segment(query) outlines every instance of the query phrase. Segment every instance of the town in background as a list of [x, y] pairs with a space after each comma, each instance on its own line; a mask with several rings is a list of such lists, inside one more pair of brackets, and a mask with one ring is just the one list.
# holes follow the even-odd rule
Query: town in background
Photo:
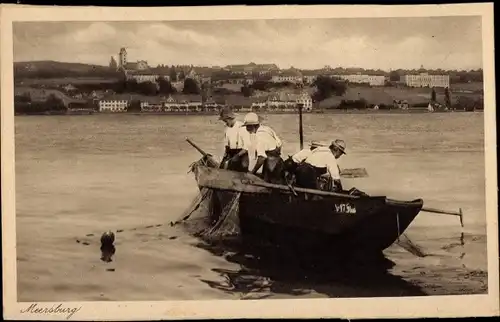
[[130, 112], [134, 113], [197, 114], [215, 114], [222, 106], [229, 106], [238, 111], [255, 111], [263, 113], [294, 113], [300, 103], [305, 112], [318, 112], [359, 110], [366, 111], [470, 111], [483, 110], [483, 81], [482, 70], [427, 70], [422, 66], [417, 70], [398, 69], [389, 71], [324, 66], [321, 70], [306, 70], [295, 68], [281, 69], [274, 63], [259, 64], [252, 62], [240, 65], [214, 66], [158, 65], [152, 68], [146, 60], [129, 61], [126, 48], [121, 48], [116, 56], [110, 58], [108, 66], [104, 66], [48, 61], [14, 62], [15, 94], [14, 108], [16, 114], [81, 114]]

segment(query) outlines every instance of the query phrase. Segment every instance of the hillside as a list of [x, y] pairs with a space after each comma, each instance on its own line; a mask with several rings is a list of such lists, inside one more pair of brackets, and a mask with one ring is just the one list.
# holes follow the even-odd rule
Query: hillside
[[[407, 88], [385, 87], [369, 87], [349, 86], [345, 94], [341, 96], [332, 96], [319, 103], [320, 108], [331, 108], [339, 105], [342, 100], [352, 100], [365, 99], [369, 104], [386, 105], [392, 105], [394, 100], [402, 100], [406, 101], [411, 105], [425, 105], [429, 103], [431, 96], [431, 90], [427, 88]], [[475, 100], [482, 99], [482, 92], [463, 93], [458, 89], [467, 88], [476, 89], [481, 87], [481, 83], [470, 83], [465, 86], [457, 86], [453, 85], [451, 88], [451, 100], [452, 104], [457, 104], [460, 97], [471, 100]], [[444, 103], [445, 97], [443, 89], [436, 89], [436, 97], [438, 102]]]
[[55, 97], [59, 99], [63, 102], [64, 106], [68, 107], [70, 103], [83, 103], [86, 101], [72, 98], [67, 95], [61, 91], [52, 89], [39, 89], [28, 87], [16, 87], [14, 90], [14, 95], [16, 96], [29, 95], [32, 101], [45, 101], [50, 95], [54, 95]]
[[118, 73], [106, 66], [85, 64], [81, 63], [72, 63], [52, 61], [33, 61], [29, 62], [14, 62], [14, 79], [29, 78], [45, 78], [68, 77], [106, 77], [108, 76], [113, 77]]

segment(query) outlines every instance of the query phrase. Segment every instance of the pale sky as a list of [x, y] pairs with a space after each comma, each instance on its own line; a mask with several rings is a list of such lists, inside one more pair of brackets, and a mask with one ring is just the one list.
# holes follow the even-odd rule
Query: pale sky
[[129, 61], [146, 60], [152, 66], [159, 64], [173, 65], [188, 64], [209, 66], [218, 65], [257, 63], [275, 63], [281, 68], [320, 68], [327, 64], [333, 67], [358, 67], [388, 70], [402, 68], [407, 69], [418, 68], [422, 65], [429, 69], [471, 69], [482, 68], [481, 18], [474, 16], [464, 17], [403, 18], [365, 18], [278, 20], [198, 21], [152, 22], [18, 22], [14, 24], [14, 61], [49, 60], [107, 65], [112, 55], [117, 57], [120, 47], [127, 47]]

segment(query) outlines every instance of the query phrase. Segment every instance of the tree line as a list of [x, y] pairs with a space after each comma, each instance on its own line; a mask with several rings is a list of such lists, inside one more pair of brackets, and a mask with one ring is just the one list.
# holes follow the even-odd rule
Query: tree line
[[285, 81], [286, 82], [273, 82], [266, 80], [257, 80], [250, 84], [247, 82], [243, 82], [243, 86], [241, 88], [241, 92], [243, 96], [248, 97], [252, 96], [255, 90], [264, 91], [268, 91], [272, 89], [289, 88], [300, 88], [304, 85]]
[[[118, 79], [123, 76], [123, 71], [117, 69], [114, 64], [107, 67], [105, 66], [95, 66], [87, 65], [75, 67], [71, 66], [67, 66], [63, 63], [47, 63], [34, 69], [26, 68], [25, 64], [14, 64], [14, 79], [38, 78], [41, 79], [59, 78], [82, 77], [116, 78]], [[185, 67], [178, 66], [178, 67], [159, 66], [150, 69], [153, 72], [157, 72], [161, 74], [169, 75], [171, 82], [184, 81], [186, 77]]]
[[14, 99], [14, 110], [15, 114], [43, 114], [49, 112], [65, 112], [67, 109], [63, 101], [53, 94], [51, 94], [43, 101], [32, 101], [31, 97], [28, 93], [20, 95], [16, 95]]
[[319, 102], [333, 96], [342, 96], [346, 93], [348, 86], [347, 82], [334, 77], [322, 76], [322, 75], [317, 77], [314, 81], [312, 85], [316, 87], [316, 91], [313, 93], [312, 97], [313, 101]]
[[121, 74], [120, 72], [107, 68], [101, 68], [89, 69], [84, 71], [80, 70], [53, 69], [28, 70], [24, 68], [14, 68], [14, 79], [16, 80], [28, 78], [48, 79], [55, 78], [88, 77], [111, 78], [119, 78]]
[[[332, 96], [343, 96], [347, 90], [348, 86], [347, 82], [334, 77], [319, 75], [311, 85], [315, 87], [316, 89], [312, 96], [313, 101], [322, 101]], [[246, 97], [252, 96], [255, 90], [264, 91], [268, 91], [272, 89], [287, 88], [302, 88], [304, 84], [297, 84], [290, 82], [273, 82], [261, 80], [257, 80], [251, 84], [244, 82], [241, 91], [242, 95]]]
[[[47, 64], [39, 63], [36, 70], [27, 69], [25, 63], [14, 63], [14, 78], [53, 78], [76, 77], [107, 77], [111, 78], [118, 77], [122, 72], [117, 70], [115, 64], [113, 67], [103, 66], [80, 65], [76, 67], [68, 65], [64, 63], [51, 62]], [[422, 68], [418, 69], [398, 69], [390, 71], [386, 71], [379, 69], [349, 68], [338, 67], [331, 69], [300, 70], [304, 73], [324, 74], [326, 72], [336, 74], [354, 74], [358, 73], [370, 75], [381, 75], [388, 76], [393, 81], [399, 81], [401, 76], [409, 74], [418, 74], [423, 72], [433, 75], [450, 75], [450, 81], [454, 83], [473, 82], [483, 82], [483, 69], [467, 70], [462, 70], [426, 69]], [[242, 73], [235, 73], [218, 68], [204, 67], [196, 67], [192, 65], [172, 65], [170, 66], [162, 64], [151, 68], [152, 71], [157, 71], [170, 76], [171, 81], [183, 81], [186, 76], [186, 71], [193, 68], [202, 69], [209, 73], [214, 81], [235, 79], [242, 77]], [[271, 75], [261, 75], [256, 71], [251, 73], [252, 78], [259, 80], [269, 80]]]
[[[123, 76], [122, 78], [114, 82], [89, 83], [75, 84], [75, 88], [80, 92], [89, 93], [93, 91], [103, 91], [110, 90], [116, 93], [135, 93], [147, 96], [166, 95], [178, 93], [177, 89], [172, 84], [166, 77], [158, 77], [155, 82], [150, 81], [140, 82], [134, 79], [127, 79]], [[187, 94], [200, 94], [202, 89], [195, 80], [189, 78], [185, 78], [182, 93]]]

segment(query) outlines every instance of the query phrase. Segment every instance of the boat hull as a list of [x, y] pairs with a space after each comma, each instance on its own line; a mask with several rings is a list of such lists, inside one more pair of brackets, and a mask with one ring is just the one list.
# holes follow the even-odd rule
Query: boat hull
[[408, 202], [393, 203], [381, 198], [363, 198], [356, 202], [349, 201], [357, 213], [349, 213], [336, 211], [334, 207], [349, 203], [340, 198], [332, 200], [322, 200], [282, 202], [278, 196], [260, 196], [244, 194], [240, 198], [239, 211], [240, 229], [245, 238], [267, 243], [273, 245], [303, 252], [329, 253], [333, 252], [338, 255], [349, 255], [355, 253], [376, 253], [381, 252], [395, 242], [400, 234], [404, 232], [419, 213], [423, 205], [423, 201], [419, 199]]
[[[239, 218], [242, 235], [253, 242], [262, 242], [281, 248], [285, 248], [300, 252], [333, 253], [339, 256], [344, 255], [349, 256], [355, 253], [362, 254], [377, 254], [393, 244], [408, 227], [420, 211], [424, 202], [420, 199], [409, 202], [388, 202], [379, 198], [373, 200], [369, 197], [354, 204], [357, 213], [344, 213], [335, 211], [335, 205], [344, 204], [344, 199], [303, 202], [300, 206], [298, 201], [289, 203], [279, 203], [275, 201], [271, 201], [262, 196], [242, 195], [240, 199]], [[279, 200], [279, 196], [274, 199]]]
[[[239, 193], [237, 213], [242, 239], [253, 244], [259, 244], [297, 251], [320, 254], [325, 251], [330, 254], [351, 256], [353, 254], [378, 254], [394, 243], [409, 226], [423, 207], [423, 200], [401, 201], [391, 200], [383, 196], [354, 196], [317, 191], [294, 191], [285, 186], [277, 187], [267, 187], [250, 175], [219, 169], [201, 167], [196, 171], [198, 187], [207, 187], [216, 191], [211, 200], [213, 207], [212, 218], [215, 223], [222, 210]], [[253, 180], [254, 184], [244, 184], [248, 179]]]

